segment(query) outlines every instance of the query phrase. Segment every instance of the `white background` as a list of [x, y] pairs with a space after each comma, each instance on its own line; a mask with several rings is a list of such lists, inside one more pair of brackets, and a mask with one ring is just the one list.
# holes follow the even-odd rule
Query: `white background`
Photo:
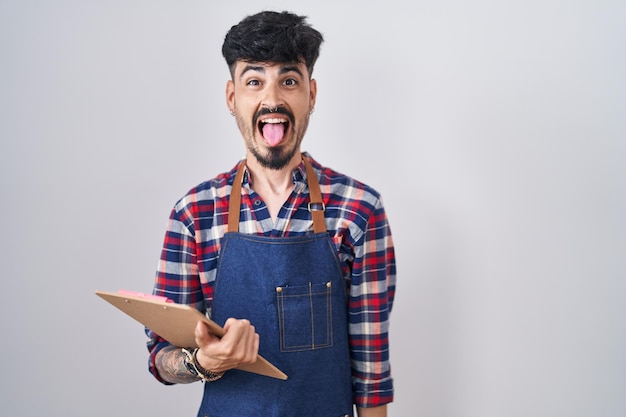
[[626, 413], [626, 5], [622, 0], [438, 1], [315, 1], [0, 0], [0, 249], [2, 280], [0, 291], [0, 416], [195, 416], [202, 385], [163, 387], [148, 375], [143, 328], [94, 295], [95, 289], [150, 291], [168, 214], [175, 201], [192, 186], [232, 167], [244, 152], [243, 142], [223, 100], [228, 71], [221, 55], [221, 43], [228, 28], [246, 15], [265, 9], [287, 9], [306, 16], [327, 37], [314, 74], [319, 84], [318, 104], [303, 146], [320, 162], [368, 183], [383, 194], [397, 247], [398, 291], [390, 328], [397, 400], [389, 408], [393, 417], [625, 417]]

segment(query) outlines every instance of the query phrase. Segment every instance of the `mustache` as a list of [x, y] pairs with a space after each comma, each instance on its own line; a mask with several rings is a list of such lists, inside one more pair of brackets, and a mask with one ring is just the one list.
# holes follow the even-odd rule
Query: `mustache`
[[295, 121], [294, 114], [284, 107], [277, 107], [273, 109], [267, 108], [268, 107], [263, 107], [256, 113], [253, 120], [255, 126], [258, 122], [259, 117], [269, 114], [281, 114], [287, 116], [291, 124], [294, 125]]

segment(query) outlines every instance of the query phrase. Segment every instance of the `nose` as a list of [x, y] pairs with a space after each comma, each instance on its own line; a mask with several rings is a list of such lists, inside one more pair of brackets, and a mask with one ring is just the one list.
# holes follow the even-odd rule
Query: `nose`
[[261, 105], [263, 107], [268, 108], [272, 111], [277, 111], [278, 108], [284, 106], [284, 102], [281, 95], [279, 86], [274, 83], [267, 83], [265, 89]]

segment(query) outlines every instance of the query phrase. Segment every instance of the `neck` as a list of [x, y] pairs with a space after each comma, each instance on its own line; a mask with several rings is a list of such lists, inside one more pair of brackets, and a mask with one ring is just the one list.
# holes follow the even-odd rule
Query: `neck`
[[252, 176], [251, 187], [265, 202], [273, 221], [276, 222], [278, 214], [282, 206], [293, 190], [295, 186], [292, 179], [292, 172], [299, 164], [301, 160], [301, 154], [298, 152], [286, 166], [279, 170], [274, 170], [261, 166], [256, 159], [252, 155], [248, 154], [246, 160], [247, 166], [251, 176]]
[[246, 164], [252, 178], [252, 188], [263, 197], [270, 195], [281, 196], [292, 191], [293, 187], [292, 174], [293, 170], [301, 163], [301, 153], [297, 152], [288, 164], [279, 170], [271, 169], [264, 167], [249, 153], [246, 157]]

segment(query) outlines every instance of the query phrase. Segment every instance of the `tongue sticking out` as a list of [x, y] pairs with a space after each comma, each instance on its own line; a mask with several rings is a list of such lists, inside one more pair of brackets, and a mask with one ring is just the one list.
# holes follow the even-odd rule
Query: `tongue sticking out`
[[284, 125], [281, 123], [268, 123], [263, 126], [262, 130], [263, 136], [267, 142], [270, 146], [274, 146], [278, 144], [282, 141], [284, 134]]

